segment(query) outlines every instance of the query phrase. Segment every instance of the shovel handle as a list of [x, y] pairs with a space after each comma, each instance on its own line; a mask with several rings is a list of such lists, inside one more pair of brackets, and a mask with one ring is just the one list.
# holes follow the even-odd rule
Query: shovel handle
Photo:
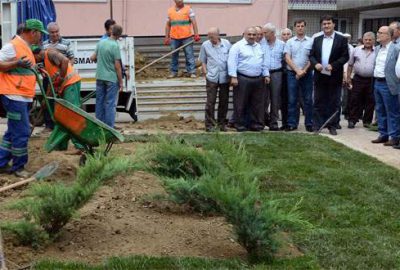
[[0, 193], [17, 187], [27, 184], [37, 179], [34, 177], [30, 177], [30, 178], [14, 183], [10, 185], [8, 185], [4, 187], [0, 188]]

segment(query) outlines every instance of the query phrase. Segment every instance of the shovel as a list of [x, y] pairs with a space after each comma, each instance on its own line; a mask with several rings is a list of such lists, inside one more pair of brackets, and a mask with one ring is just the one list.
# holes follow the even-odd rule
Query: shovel
[[0, 188], [0, 193], [4, 191], [18, 187], [26, 184], [36, 180], [41, 180], [53, 174], [57, 169], [59, 165], [57, 162], [51, 162], [43, 167], [39, 170], [31, 177], [25, 180], [20, 181], [4, 187]]

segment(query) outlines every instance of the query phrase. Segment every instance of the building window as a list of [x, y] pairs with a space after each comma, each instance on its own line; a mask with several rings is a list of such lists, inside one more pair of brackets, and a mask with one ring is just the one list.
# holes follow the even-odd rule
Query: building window
[[252, 0], [185, 0], [185, 3], [192, 3], [217, 4], [250, 4], [254, 1]]

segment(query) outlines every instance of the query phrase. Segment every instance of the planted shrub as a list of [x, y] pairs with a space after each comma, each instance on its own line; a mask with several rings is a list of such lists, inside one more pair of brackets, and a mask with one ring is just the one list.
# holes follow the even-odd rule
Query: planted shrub
[[133, 167], [131, 159], [124, 157], [105, 156], [97, 153], [94, 157], [89, 157], [84, 167], [80, 168], [78, 172], [77, 181], [70, 186], [66, 186], [60, 183], [55, 184], [42, 182], [31, 186], [27, 192], [27, 196], [12, 204], [10, 208], [20, 210], [24, 216], [23, 220], [12, 223], [3, 224], [2, 228], [16, 235], [21, 244], [36, 246], [54, 238], [82, 205], [88, 201], [103, 182], [116, 174], [129, 171]]
[[162, 138], [159, 143], [145, 149], [143, 157], [143, 164], [147, 164], [146, 169], [159, 175], [167, 191], [170, 195], [170, 199], [180, 204], [187, 204], [197, 211], [204, 212], [214, 211], [222, 214], [228, 222], [232, 224], [238, 241], [247, 251], [250, 261], [271, 260], [278, 244], [273, 237], [282, 222], [287, 226], [290, 222], [301, 224], [302, 220], [296, 221], [301, 216], [296, 216], [293, 211], [287, 215], [263, 197], [259, 191], [259, 177], [267, 174], [267, 169], [261, 169], [255, 166], [249, 154], [245, 149], [243, 143], [225, 140], [217, 135], [215, 139], [208, 140], [201, 149], [187, 143], [183, 143], [178, 139], [170, 139]]

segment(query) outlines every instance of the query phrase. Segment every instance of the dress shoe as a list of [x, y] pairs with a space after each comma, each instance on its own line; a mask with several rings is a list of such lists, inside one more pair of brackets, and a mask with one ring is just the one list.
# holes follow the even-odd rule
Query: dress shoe
[[306, 131], [309, 132], [313, 132], [314, 131], [312, 126], [306, 126]]
[[371, 123], [363, 123], [363, 127], [366, 128], [370, 128], [371, 127]]
[[288, 126], [286, 130], [285, 131], [289, 132], [297, 130], [297, 127]]
[[351, 121], [349, 121], [348, 124], [348, 128], [350, 129], [354, 129], [355, 127], [355, 123]]
[[335, 129], [342, 129], [341, 125], [338, 123], [337, 125], [336, 123]]
[[228, 122], [226, 126], [229, 128], [235, 128], [235, 126], [233, 122]]
[[388, 138], [384, 137], [379, 137], [376, 139], [371, 141], [372, 143], [376, 143], [376, 144], [380, 143], [384, 143], [388, 141]]
[[392, 139], [388, 140], [389, 141], [383, 143], [384, 146], [395, 146], [399, 144], [399, 139]]
[[219, 130], [222, 132], [227, 132], [227, 129], [225, 125], [221, 125], [220, 127], [219, 125]]
[[247, 128], [245, 127], [236, 127], [237, 132], [243, 132], [247, 131]]
[[283, 131], [285, 130], [289, 127], [287, 125], [284, 125], [279, 128], [282, 132]]
[[278, 126], [271, 126], [270, 128], [269, 126], [269, 131], [279, 131], [280, 130]]
[[329, 134], [333, 135], [337, 135], [337, 132], [335, 127], [330, 127], [329, 130]]
[[396, 144], [398, 145], [393, 145], [393, 148], [396, 149], [400, 149], [400, 144]]

